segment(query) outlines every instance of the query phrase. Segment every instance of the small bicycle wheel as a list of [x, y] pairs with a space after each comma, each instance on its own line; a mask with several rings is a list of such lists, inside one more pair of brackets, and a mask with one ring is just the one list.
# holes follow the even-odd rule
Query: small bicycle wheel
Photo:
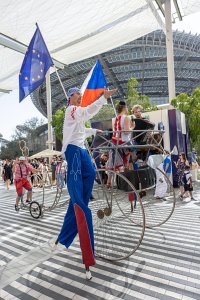
[[[109, 260], [115, 261], [127, 258], [137, 250], [142, 241], [145, 229], [145, 218], [143, 206], [139, 196], [133, 185], [128, 180], [128, 179], [119, 173], [102, 169], [98, 169], [97, 172], [97, 178], [92, 193], [94, 200], [90, 202], [90, 207], [93, 215], [93, 219], [95, 239], [95, 251], [97, 256]], [[112, 178], [112, 186], [109, 190], [106, 185], [105, 179], [108, 175]]]
[[35, 219], [38, 219], [41, 215], [41, 207], [37, 201], [34, 201], [30, 203], [30, 212], [31, 216]]

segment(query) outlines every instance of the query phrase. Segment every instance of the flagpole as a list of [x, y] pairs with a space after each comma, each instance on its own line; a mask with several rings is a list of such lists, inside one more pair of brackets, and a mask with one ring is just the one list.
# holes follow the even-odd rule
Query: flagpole
[[[112, 97], [113, 96], [110, 96], [112, 106], [113, 106], [114, 111], [116, 118], [117, 116], [117, 114], [114, 104]], [[109, 88], [108, 89], [109, 91]]]
[[112, 105], [114, 110], [115, 116], [117, 116], [117, 114], [113, 101], [112, 96], [110, 96], [111, 102]]
[[46, 90], [47, 106], [47, 110], [48, 128], [48, 141], [47, 139], [48, 148], [49, 150], [53, 150], [53, 144], [52, 127], [51, 123], [52, 121], [52, 110], [51, 95], [51, 91], [50, 74], [50, 67], [46, 74]]
[[60, 83], [63, 90], [64, 94], [66, 98], [67, 100], [68, 98], [66, 92], [60, 77], [57, 70], [55, 66], [54, 67], [55, 71]]

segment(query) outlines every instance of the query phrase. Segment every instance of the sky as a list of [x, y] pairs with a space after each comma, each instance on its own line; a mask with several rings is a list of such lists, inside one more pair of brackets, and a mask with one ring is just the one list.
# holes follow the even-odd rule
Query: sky
[[[47, 123], [47, 120], [37, 109], [32, 102], [29, 96], [19, 103], [18, 91], [16, 90], [8, 94], [6, 94], [0, 97], [0, 132], [6, 140], [10, 140], [15, 130], [16, 125], [23, 124], [28, 120], [34, 117], [45, 120]], [[190, 32], [193, 34], [200, 33], [200, 13], [197, 13], [190, 16], [184, 18], [183, 21], [177, 23], [173, 25], [173, 30], [177, 29], [181, 31]]]
[[6, 94], [0, 97], [0, 133], [4, 136], [2, 137], [10, 141], [13, 134], [17, 125], [19, 125], [23, 124], [28, 120], [34, 117], [38, 117], [38, 119], [42, 119], [47, 121], [47, 120], [37, 109], [32, 102], [30, 96], [26, 97], [20, 104], [19, 101], [19, 92], [20, 91], [16, 90], [8, 94]]

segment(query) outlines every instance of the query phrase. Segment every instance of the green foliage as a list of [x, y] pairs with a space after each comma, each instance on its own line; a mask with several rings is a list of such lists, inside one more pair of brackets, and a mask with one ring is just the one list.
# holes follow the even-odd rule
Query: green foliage
[[[52, 127], [54, 128], [56, 137], [61, 141], [62, 141], [63, 137], [63, 126], [65, 114], [66, 107], [61, 107], [63, 108], [58, 109], [52, 117]], [[87, 121], [85, 124], [86, 128], [90, 128], [91, 126], [90, 121]]]
[[0, 159], [12, 159], [20, 156], [21, 154], [22, 156], [21, 151], [19, 147], [19, 142], [18, 140], [14, 140], [14, 141], [9, 142], [6, 147], [3, 147], [1, 148]]
[[192, 93], [190, 96], [184, 93], [179, 94], [178, 96], [171, 101], [171, 104], [185, 114], [187, 122], [188, 122], [190, 137], [191, 143], [193, 147], [195, 147], [193, 146], [199, 147], [200, 139], [200, 88], [196, 88]]
[[55, 131], [55, 135], [61, 142], [63, 138], [63, 126], [65, 114], [66, 107], [65, 106], [57, 110], [53, 116], [52, 117], [52, 127], [53, 127]]
[[24, 122], [26, 123], [19, 125], [17, 125], [14, 134], [12, 135], [12, 139], [15, 140], [21, 139], [34, 138], [36, 135], [37, 134], [35, 130], [38, 127], [44, 124], [44, 120], [42, 119], [40, 120], [36, 117], [34, 117], [26, 121]]
[[101, 109], [92, 119], [94, 121], [99, 121], [108, 120], [114, 117], [115, 117], [115, 113], [112, 105], [108, 104], [110, 105], [104, 105]]
[[135, 78], [131, 78], [128, 80], [127, 87], [127, 101], [126, 101], [129, 111], [130, 115], [131, 113], [132, 107], [137, 104], [141, 105], [142, 106], [144, 111], [152, 111], [157, 110], [157, 109], [156, 105], [150, 103], [149, 97], [145, 95], [139, 95], [139, 94], [136, 88], [138, 83], [137, 79]]
[[43, 124], [45, 120], [39, 120], [39, 119], [35, 117], [28, 120], [23, 124], [17, 125], [14, 133], [12, 136], [12, 141], [7, 144], [6, 147], [2, 147], [0, 150], [1, 150], [0, 157], [2, 159], [9, 158], [7, 159], [12, 159], [18, 156], [22, 155], [19, 144], [19, 141], [24, 140], [27, 144], [28, 146], [28, 141], [31, 140], [33, 144], [38, 134], [37, 128]]
[[85, 122], [85, 127], [87, 128], [91, 128], [91, 124], [89, 120]]

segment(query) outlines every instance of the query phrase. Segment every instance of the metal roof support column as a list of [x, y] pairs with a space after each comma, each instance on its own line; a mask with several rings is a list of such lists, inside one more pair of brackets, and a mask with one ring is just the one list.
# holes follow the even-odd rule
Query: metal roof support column
[[175, 90], [175, 79], [174, 64], [173, 45], [173, 35], [172, 31], [171, 12], [171, 0], [165, 0], [165, 4], [164, 2], [165, 8], [165, 16], [166, 36], [166, 42], [167, 58], [167, 62], [168, 82], [168, 89], [169, 99], [169, 103], [171, 103], [171, 101], [175, 96], [176, 95]]
[[46, 87], [47, 105], [47, 110], [48, 128], [48, 142], [47, 140], [48, 148], [49, 150], [53, 150], [53, 143], [52, 128], [51, 124], [52, 120], [52, 111], [51, 94], [51, 90], [50, 73], [50, 69], [49, 69], [46, 74]]
[[[8, 48], [18, 52], [21, 53], [25, 54], [27, 50], [27, 45], [24, 44], [12, 38], [1, 33], [0, 34], [0, 45], [4, 46]], [[64, 64], [58, 61], [53, 59], [53, 60], [55, 67], [59, 68], [60, 69], [64, 69]]]

